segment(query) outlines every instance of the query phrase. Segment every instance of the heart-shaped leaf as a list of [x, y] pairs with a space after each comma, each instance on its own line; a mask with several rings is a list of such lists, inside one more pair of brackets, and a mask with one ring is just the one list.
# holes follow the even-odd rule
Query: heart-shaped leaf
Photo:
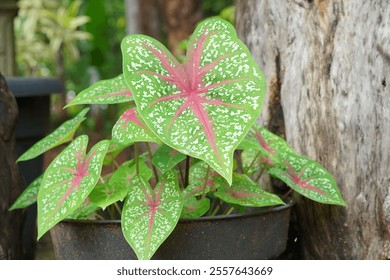
[[207, 198], [196, 199], [196, 197], [192, 196], [189, 197], [184, 199], [184, 203], [183, 208], [181, 215], [181, 218], [197, 218], [203, 216], [210, 208], [210, 200]]
[[346, 207], [346, 205], [341, 195], [336, 182], [332, 175], [323, 167], [319, 163], [294, 153], [286, 152], [282, 154], [286, 161], [287, 169], [281, 169], [277, 167], [272, 168], [268, 171], [271, 175], [278, 178], [284, 182], [290, 187], [300, 194], [320, 203], [341, 205]]
[[82, 91], [65, 106], [65, 108], [75, 105], [86, 104], [114, 104], [128, 102], [133, 100], [132, 94], [123, 77], [123, 75], [120, 75], [112, 79], [98, 81], [86, 89]]
[[93, 147], [87, 156], [86, 152], [88, 141], [88, 136], [82, 135], [76, 139], [54, 159], [45, 172], [44, 177], [38, 195], [38, 239], [51, 228], [60, 221], [68, 216], [81, 205], [82, 205], [98, 181], [101, 171], [104, 157], [108, 148], [109, 142], [106, 140], [100, 142]]
[[171, 233], [179, 220], [183, 205], [182, 196], [178, 184], [176, 173], [173, 171], [169, 171], [163, 175], [160, 181], [153, 190], [148, 183], [137, 175], [131, 182], [132, 186], [122, 211], [122, 228], [124, 236], [136, 254], [139, 259], [150, 259], [162, 243]]
[[231, 204], [236, 204], [244, 206], [259, 207], [278, 205], [284, 203], [278, 196], [265, 191], [258, 184], [253, 181], [247, 176], [242, 174], [233, 173], [233, 182], [231, 186], [222, 178], [217, 179], [216, 182], [217, 190], [214, 195], [224, 201]]
[[232, 178], [233, 156], [234, 150], [243, 139], [260, 112], [265, 90], [265, 79], [245, 45], [238, 38], [232, 25], [225, 21], [217, 18], [211, 18], [199, 24], [189, 41], [189, 47], [185, 61], [182, 65], [170, 54], [162, 44], [149, 37], [141, 35], [130, 35], [121, 42], [124, 65], [124, 75], [126, 82], [132, 90], [139, 114], [148, 126], [162, 141], [180, 152], [203, 160], [231, 183]]
[[123, 113], [117, 122], [114, 126], [112, 132], [112, 141], [117, 144], [124, 146], [128, 146], [136, 142], [154, 142], [160, 144], [161, 142], [150, 130], [142, 121], [139, 117], [136, 108], [131, 108]]
[[83, 120], [85, 120], [85, 116], [89, 110], [89, 108], [85, 108], [75, 117], [65, 122], [61, 125], [55, 130], [44, 138], [36, 143], [28, 150], [18, 158], [18, 162], [32, 159], [44, 153], [49, 150], [62, 144], [72, 140], [73, 136]]
[[27, 187], [20, 195], [17, 199], [9, 209], [10, 211], [12, 210], [25, 208], [31, 205], [37, 201], [38, 192], [42, 182], [43, 177], [43, 173], [27, 186]]
[[164, 173], [169, 170], [173, 169], [176, 165], [183, 161], [186, 157], [185, 155], [170, 147], [164, 144], [154, 153], [152, 160], [153, 165], [157, 167], [162, 173]]

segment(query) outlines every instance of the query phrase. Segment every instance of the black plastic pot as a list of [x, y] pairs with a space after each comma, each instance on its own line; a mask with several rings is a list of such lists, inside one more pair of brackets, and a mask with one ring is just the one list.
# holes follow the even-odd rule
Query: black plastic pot
[[[284, 252], [287, 242], [291, 203], [286, 205], [251, 214], [207, 217], [180, 220], [176, 228], [157, 251], [152, 259], [181, 259], [185, 260], [212, 259], [219, 259], [223, 260], [232, 259], [274, 259]], [[69, 221], [61, 222], [51, 230], [51, 235], [55, 254], [57, 259], [136, 259], [135, 254], [123, 237], [121, 228], [120, 221]]]

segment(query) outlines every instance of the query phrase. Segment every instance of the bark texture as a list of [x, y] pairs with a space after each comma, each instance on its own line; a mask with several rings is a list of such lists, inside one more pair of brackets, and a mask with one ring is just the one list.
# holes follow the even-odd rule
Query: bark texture
[[22, 233], [24, 217], [21, 211], [15, 211], [9, 212], [8, 209], [16, 199], [24, 187], [19, 170], [15, 162], [15, 148], [14, 135], [16, 120], [18, 113], [16, 102], [13, 96], [8, 90], [5, 80], [0, 72], [0, 259], [24, 259], [22, 244]]
[[304, 257], [311, 259], [390, 259], [390, 84], [390, 7], [387, 1], [298, 0], [272, 1], [239, 0], [237, 4], [237, 26], [239, 35], [246, 42], [266, 76], [268, 83], [268, 99], [260, 121], [271, 126], [277, 114], [283, 112], [287, 140], [297, 151], [318, 161], [334, 174], [348, 205], [346, 209], [340, 207], [328, 206], [301, 199], [298, 204], [299, 217]]
[[179, 52], [177, 48], [179, 43], [183, 40], [188, 38], [194, 30], [195, 26], [202, 17], [202, 8], [201, 10], [202, 1], [184, 0], [166, 0], [161, 2], [162, 4], [167, 28], [168, 46], [172, 53], [177, 56], [183, 54]]

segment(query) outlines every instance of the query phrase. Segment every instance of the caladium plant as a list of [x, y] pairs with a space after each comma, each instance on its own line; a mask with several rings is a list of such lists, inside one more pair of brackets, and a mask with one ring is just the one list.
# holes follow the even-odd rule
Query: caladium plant
[[[123, 58], [123, 74], [109, 80], [102, 80], [83, 91], [66, 106], [93, 104], [127, 104], [127, 108], [113, 127], [111, 139], [99, 142], [87, 152], [88, 137], [84, 135], [74, 137], [78, 127], [85, 118], [87, 108], [36, 144], [20, 157], [19, 161], [31, 159], [54, 147], [71, 142], [53, 161], [42, 175], [33, 182], [13, 205], [12, 209], [26, 207], [37, 201], [38, 205], [38, 236], [40, 237], [62, 220], [68, 218], [104, 217], [121, 218], [124, 236], [139, 259], [150, 259], [159, 247], [174, 229], [180, 218], [195, 218], [207, 215], [217, 215], [245, 211], [245, 207], [274, 207], [287, 202], [259, 185], [260, 177], [266, 173], [282, 181], [294, 191], [317, 202], [345, 206], [343, 199], [332, 175], [318, 163], [299, 155], [281, 138], [255, 123], [259, 115], [266, 90], [265, 79], [245, 45], [238, 39], [232, 24], [217, 18], [211, 18], [200, 23], [189, 40], [186, 58], [181, 63], [158, 41], [143, 35], [130, 35], [124, 38], [121, 46]], [[120, 150], [131, 148], [135, 158], [122, 163], [115, 162]], [[140, 153], [139, 145], [145, 145], [146, 153]], [[152, 149], [149, 142], [158, 147]]]

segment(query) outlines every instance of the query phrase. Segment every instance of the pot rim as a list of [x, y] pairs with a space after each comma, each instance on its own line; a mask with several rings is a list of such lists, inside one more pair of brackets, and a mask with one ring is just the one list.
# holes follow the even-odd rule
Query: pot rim
[[[199, 222], [210, 221], [229, 220], [242, 218], [247, 217], [261, 216], [270, 213], [279, 212], [290, 208], [294, 206], [295, 202], [291, 200], [282, 205], [278, 206], [264, 207], [259, 207], [259, 210], [252, 213], [236, 214], [224, 215], [210, 216], [206, 216], [195, 218], [189, 218], [179, 219], [179, 223], [188, 223]], [[121, 223], [121, 220], [88, 220], [66, 219], [59, 222], [72, 223], [80, 223], [80, 224], [84, 223], [89, 224], [89, 223], [108, 224], [114, 224]]]

